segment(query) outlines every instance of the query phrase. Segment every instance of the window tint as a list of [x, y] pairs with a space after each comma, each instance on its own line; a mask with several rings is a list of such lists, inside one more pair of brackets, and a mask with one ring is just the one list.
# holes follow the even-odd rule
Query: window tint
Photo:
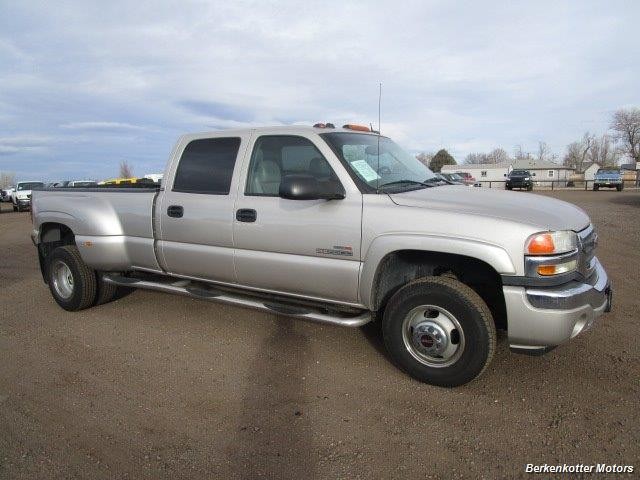
[[218, 138], [200, 139], [192, 141], [186, 146], [179, 163], [173, 186], [174, 191], [225, 195], [229, 193], [233, 171], [240, 144], [240, 138]]
[[338, 180], [329, 164], [314, 144], [309, 140], [303, 137], [293, 136], [262, 136], [257, 139], [251, 158], [245, 194], [249, 195], [278, 196], [280, 183], [283, 176], [291, 174], [305, 174], [314, 176], [321, 182], [334, 182]]

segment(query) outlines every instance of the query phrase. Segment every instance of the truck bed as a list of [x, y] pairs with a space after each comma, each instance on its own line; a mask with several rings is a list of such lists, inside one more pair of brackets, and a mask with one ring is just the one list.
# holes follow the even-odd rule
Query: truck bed
[[34, 218], [42, 219], [42, 224], [35, 226], [46, 235], [46, 223], [60, 223], [66, 225], [73, 231], [81, 256], [86, 263], [99, 270], [120, 270], [135, 267], [154, 270], [159, 269], [154, 250], [153, 219], [154, 201], [159, 191], [159, 187], [102, 187], [80, 188], [53, 188], [34, 191], [32, 195], [32, 206]]

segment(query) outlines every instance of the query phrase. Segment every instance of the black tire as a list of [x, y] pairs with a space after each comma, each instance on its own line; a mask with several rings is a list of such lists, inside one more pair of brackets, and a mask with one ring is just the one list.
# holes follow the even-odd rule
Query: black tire
[[97, 290], [96, 299], [94, 303], [96, 306], [104, 304], [120, 298], [132, 290], [132, 289], [105, 282], [99, 272], [95, 272]]
[[[490, 363], [496, 348], [496, 334], [494, 322], [488, 306], [476, 292], [466, 285], [453, 278], [445, 277], [426, 277], [409, 283], [397, 291], [390, 299], [385, 309], [382, 326], [384, 342], [392, 359], [400, 368], [419, 381], [443, 387], [453, 387], [465, 384], [479, 376]], [[430, 365], [418, 360], [405, 341], [411, 344], [411, 340], [406, 338], [404, 332], [415, 331], [406, 327], [405, 320], [410, 317], [410, 312], [418, 311], [426, 305], [438, 307], [453, 316], [463, 331], [457, 332], [459, 349], [451, 359], [452, 363], [438, 366]], [[454, 345], [456, 333], [453, 329], [447, 339], [449, 344]], [[427, 310], [422, 321], [429, 322], [432, 317], [426, 315], [433, 310]], [[424, 342], [425, 337], [421, 337], [420, 342]]]
[[599, 186], [595, 185], [593, 187], [593, 191], [597, 191], [599, 190]]
[[[96, 289], [97, 291], [95, 272], [86, 265], [82, 259], [75, 245], [66, 245], [55, 249], [51, 254], [47, 256], [46, 269], [47, 278], [50, 290], [56, 302], [64, 309], [70, 311], [78, 311], [92, 306], [96, 298]], [[67, 266], [72, 281], [69, 287], [70, 291], [68, 295], [64, 296], [64, 288], [61, 284], [65, 283], [60, 277], [59, 273], [62, 268], [61, 264]]]
[[14, 204], [15, 205], [11, 205], [13, 206], [13, 211], [15, 212], [19, 211], [19, 210], [18, 206]]
[[618, 192], [622, 191], [623, 189], [623, 187], [621, 186], [617, 186], [616, 189]]
[[527, 187], [527, 191], [533, 191], [533, 186], [531, 185]]

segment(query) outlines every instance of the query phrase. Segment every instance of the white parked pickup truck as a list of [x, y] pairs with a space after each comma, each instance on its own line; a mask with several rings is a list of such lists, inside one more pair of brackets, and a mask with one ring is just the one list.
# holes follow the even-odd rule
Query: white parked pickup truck
[[458, 386], [475, 378], [488, 366], [496, 347], [496, 328], [507, 330], [509, 345], [514, 351], [535, 354], [546, 352], [591, 327], [597, 317], [611, 308], [611, 286], [595, 254], [597, 236], [588, 216], [574, 205], [542, 196], [443, 184], [430, 170], [388, 138], [350, 124], [342, 128], [320, 125], [313, 127], [273, 127], [186, 135], [180, 138], [169, 158], [161, 188], [57, 188], [33, 192], [33, 241], [37, 247], [43, 277], [58, 305], [72, 312], [110, 301], [121, 287], [146, 288], [257, 309], [302, 319], [354, 327], [373, 321], [380, 322], [386, 348], [397, 365], [417, 380], [443, 386]]

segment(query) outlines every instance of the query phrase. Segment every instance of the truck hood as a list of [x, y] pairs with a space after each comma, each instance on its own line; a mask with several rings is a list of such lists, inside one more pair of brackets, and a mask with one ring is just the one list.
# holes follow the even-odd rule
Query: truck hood
[[542, 230], [570, 230], [579, 231], [587, 227], [590, 222], [588, 215], [578, 207], [570, 203], [540, 195], [483, 188], [473, 188], [451, 185], [449, 186], [434, 187], [402, 193], [389, 193], [391, 200], [398, 205], [450, 212], [454, 214], [464, 214], [498, 218], [520, 223], [532, 225]]

